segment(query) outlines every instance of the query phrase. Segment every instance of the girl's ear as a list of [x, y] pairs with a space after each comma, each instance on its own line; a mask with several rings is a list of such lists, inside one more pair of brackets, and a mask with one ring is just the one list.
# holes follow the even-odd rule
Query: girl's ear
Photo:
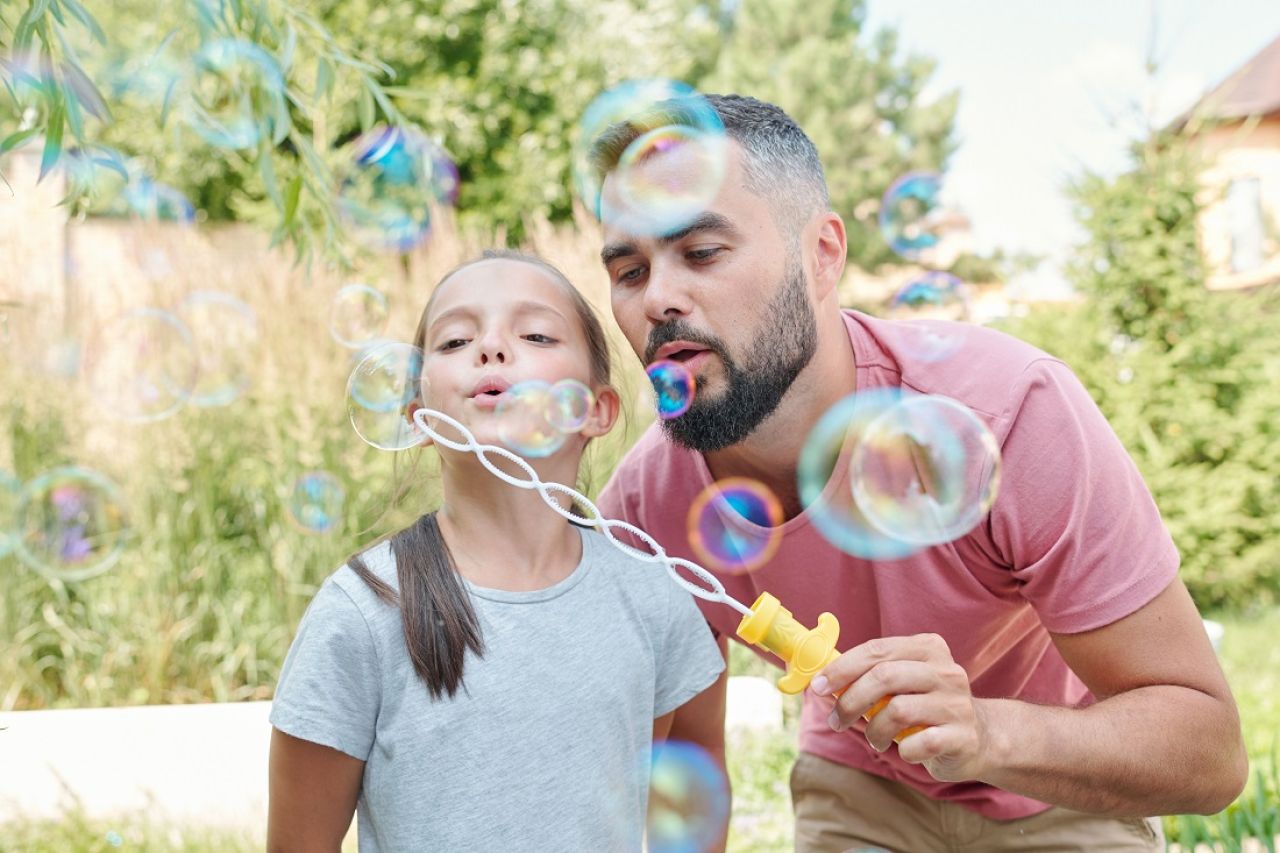
[[[420, 409], [425, 408], [420, 399], [415, 397], [408, 405], [407, 410], [407, 415], [411, 422], [413, 421], [416, 413]], [[433, 445], [434, 441], [428, 436], [424, 436], [422, 440], [416, 447], [428, 447]]]
[[605, 385], [596, 389], [594, 402], [587, 422], [580, 432], [586, 438], [595, 438], [607, 434], [615, 424], [620, 413], [621, 402], [618, 392], [610, 386]]

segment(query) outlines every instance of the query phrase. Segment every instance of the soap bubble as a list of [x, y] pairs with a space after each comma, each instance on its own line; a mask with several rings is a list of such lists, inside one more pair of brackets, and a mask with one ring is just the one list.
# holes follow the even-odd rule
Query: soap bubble
[[340, 180], [337, 203], [339, 214], [350, 227], [357, 242], [374, 249], [393, 249], [404, 253], [428, 237], [434, 208], [455, 203], [458, 195], [459, 175], [456, 166], [440, 146], [413, 128], [378, 126], [360, 136], [352, 145], [351, 160]]
[[198, 378], [190, 401], [195, 405], [202, 407], [226, 406], [239, 397], [252, 383], [252, 370], [258, 359], [258, 322], [254, 310], [240, 299], [225, 293], [209, 291], [197, 291], [186, 297], [177, 309], [178, 314], [192, 334], [197, 350], [199, 363]]
[[345, 490], [337, 477], [327, 471], [313, 471], [300, 476], [295, 482], [291, 491], [288, 507], [290, 516], [303, 531], [311, 533], [324, 533], [333, 531], [341, 524], [343, 507], [345, 499]]
[[382, 292], [366, 284], [350, 284], [341, 288], [333, 298], [330, 315], [330, 332], [334, 340], [346, 347], [359, 348], [374, 340], [385, 330], [389, 316], [388, 300]]
[[566, 433], [552, 424], [556, 405], [551, 384], [538, 380], [527, 380], [513, 385], [500, 395], [496, 408], [499, 438], [513, 452], [528, 458], [539, 458], [551, 455], [562, 447], [566, 439]]
[[947, 214], [941, 205], [942, 177], [936, 172], [908, 172], [891, 184], [884, 194], [879, 211], [879, 226], [886, 242], [896, 252], [907, 260], [920, 260], [941, 241], [941, 221]]
[[697, 556], [709, 567], [737, 573], [742, 573], [762, 566], [772, 557], [780, 543], [784, 516], [780, 502], [764, 484], [752, 478], [734, 477], [716, 482], [705, 488], [691, 504], [687, 519], [689, 540]]
[[210, 144], [223, 149], [253, 149], [262, 138], [277, 143], [282, 141], [290, 126], [283, 76], [276, 61], [257, 45], [242, 40], [220, 39], [205, 44], [195, 55], [187, 74], [179, 81], [176, 96], [182, 118], [195, 133]]
[[552, 427], [564, 433], [576, 433], [585, 426], [595, 401], [593, 393], [586, 385], [579, 381], [566, 379], [556, 382], [551, 388], [551, 403], [548, 413], [548, 420]]
[[658, 416], [663, 419], [671, 419], [684, 414], [692, 405], [695, 394], [696, 383], [692, 374], [682, 363], [671, 360], [659, 360], [652, 363], [646, 368], [646, 372], [654, 388]]
[[22, 489], [15, 512], [15, 531], [18, 557], [26, 564], [48, 578], [66, 581], [83, 580], [105, 572], [117, 562], [123, 551], [129, 531], [124, 502], [120, 491], [112, 481], [97, 472], [75, 467], [65, 467], [52, 470], [32, 480]]
[[854, 556], [872, 560], [901, 558], [919, 550], [919, 546], [888, 536], [872, 523], [853, 499], [849, 481], [849, 462], [867, 425], [902, 399], [902, 391], [897, 388], [876, 388], [856, 392], [842, 399], [828, 410], [808, 434], [800, 453], [797, 473], [799, 496], [815, 528], [838, 549]]
[[16, 509], [21, 491], [21, 481], [7, 472], [0, 471], [0, 557], [4, 557], [12, 551], [16, 544]]
[[172, 314], [151, 307], [130, 312], [107, 325], [96, 340], [86, 363], [88, 384], [95, 401], [114, 417], [133, 422], [155, 421], [171, 415], [190, 400], [198, 381], [199, 357], [194, 338], [189, 328]]
[[347, 384], [347, 407], [352, 426], [363, 441], [379, 449], [397, 451], [422, 444], [425, 435], [413, 420], [410, 411], [410, 404], [418, 397], [424, 356], [419, 348], [405, 343], [391, 343], [373, 349], [354, 367]]
[[959, 278], [949, 273], [938, 271], [927, 271], [906, 283], [895, 293], [890, 302], [890, 316], [896, 318], [912, 318], [929, 317], [952, 320], [962, 320], [968, 315], [967, 300], [963, 284]]
[[650, 775], [649, 803], [646, 824], [647, 848], [652, 853], [701, 853], [716, 841], [729, 813], [728, 786], [721, 768], [704, 749], [691, 743], [668, 740], [654, 745]]
[[195, 218], [195, 208], [188, 198], [180, 191], [169, 185], [153, 181], [148, 176], [134, 175], [124, 190], [124, 200], [129, 212], [138, 218], [151, 221], [170, 221], [190, 224]]
[[963, 346], [965, 338], [963, 325], [945, 321], [922, 320], [904, 323], [899, 340], [902, 350], [918, 361], [933, 363], [948, 359], [956, 355]]
[[[632, 234], [661, 235], [679, 231], [710, 206], [725, 178], [728, 148], [722, 120], [708, 101], [688, 85], [668, 79], [629, 80], [601, 94], [589, 105], [580, 122], [572, 153], [574, 178], [580, 198], [601, 221]], [[618, 156], [609, 193], [603, 192], [603, 181], [593, 162], [592, 148], [604, 133], [621, 122], [629, 122], [639, 134]]]
[[852, 494], [858, 506], [877, 529], [897, 540], [924, 547], [949, 542], [969, 532], [989, 510], [998, 492], [1001, 464], [999, 446], [987, 426], [963, 404], [949, 398], [933, 395], [904, 398], [868, 422], [851, 459]]

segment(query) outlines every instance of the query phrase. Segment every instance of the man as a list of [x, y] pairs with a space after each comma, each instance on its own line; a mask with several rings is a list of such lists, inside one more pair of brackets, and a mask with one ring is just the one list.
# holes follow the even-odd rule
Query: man
[[[811, 141], [782, 110], [747, 97], [711, 96], [729, 137], [726, 178], [714, 199], [691, 224], [664, 236], [626, 233], [606, 221], [603, 253], [616, 320], [639, 358], [684, 360], [697, 378], [697, 393], [687, 414], [654, 425], [622, 461], [599, 501], [601, 511], [647, 530], [669, 553], [697, 561], [686, 530], [686, 510], [702, 489], [731, 475], [755, 478], [770, 487], [786, 511], [780, 547], [767, 565], [749, 574], [717, 573], [729, 594], [748, 604], [766, 589], [808, 627], [826, 610], [840, 620], [842, 654], [804, 692], [799, 755], [791, 777], [798, 851], [843, 851], [868, 844], [892, 850], [1163, 850], [1156, 814], [1219, 812], [1240, 793], [1248, 772], [1237, 709], [1193, 604], [1177, 575], [1179, 556], [1135, 467], [1089, 396], [1065, 364], [1013, 338], [978, 327], [942, 323], [934, 329], [955, 343], [948, 359], [915, 347], [919, 326], [840, 310], [836, 296], [847, 253], [843, 220], [830, 210], [822, 168]], [[845, 396], [887, 386], [958, 399], [987, 424], [1002, 447], [1002, 486], [987, 518], [957, 541], [891, 559], [867, 561], [835, 548], [815, 528], [797, 490], [798, 457], [811, 427]], [[677, 714], [670, 735], [723, 750], [723, 683]], [[605, 200], [613, 193], [616, 161], [638, 129], [615, 126], [597, 146]], [[631, 168], [655, 170], [630, 181], [671, 187], [691, 165], [658, 153]], [[725, 651], [740, 616], [727, 606], [698, 601]], [[861, 717], [882, 695], [895, 697], [868, 724]], [[926, 728], [895, 743], [896, 734], [916, 725]]]

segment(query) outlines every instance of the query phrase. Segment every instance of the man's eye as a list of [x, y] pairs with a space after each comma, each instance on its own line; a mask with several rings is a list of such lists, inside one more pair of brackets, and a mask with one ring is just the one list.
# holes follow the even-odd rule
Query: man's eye
[[630, 284], [636, 282], [643, 275], [644, 267], [632, 267], [617, 276], [617, 283], [622, 284]]
[[721, 247], [711, 247], [703, 249], [693, 250], [687, 253], [687, 258], [694, 261], [702, 261], [709, 260], [722, 251]]

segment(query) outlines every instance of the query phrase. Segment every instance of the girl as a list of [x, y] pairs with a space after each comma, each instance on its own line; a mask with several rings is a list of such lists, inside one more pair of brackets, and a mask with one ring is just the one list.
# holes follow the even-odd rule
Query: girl
[[[639, 851], [644, 828], [651, 743], [677, 708], [717, 682], [725, 663], [696, 605], [660, 568], [623, 555], [596, 532], [567, 524], [533, 492], [513, 488], [485, 471], [473, 455], [441, 449], [442, 507], [349, 561], [326, 580], [308, 608], [286, 659], [273, 703], [268, 846], [271, 851], [337, 851], [356, 809], [360, 851]], [[586, 425], [551, 456], [531, 460], [541, 479], [573, 483], [586, 442], [609, 431], [619, 412], [605, 335], [591, 308], [560, 272], [538, 259], [510, 253], [489, 253], [444, 277], [427, 303], [414, 340], [422, 350], [426, 403], [468, 425], [480, 443], [499, 444], [497, 403], [507, 388], [522, 380], [579, 380], [595, 393]]]

